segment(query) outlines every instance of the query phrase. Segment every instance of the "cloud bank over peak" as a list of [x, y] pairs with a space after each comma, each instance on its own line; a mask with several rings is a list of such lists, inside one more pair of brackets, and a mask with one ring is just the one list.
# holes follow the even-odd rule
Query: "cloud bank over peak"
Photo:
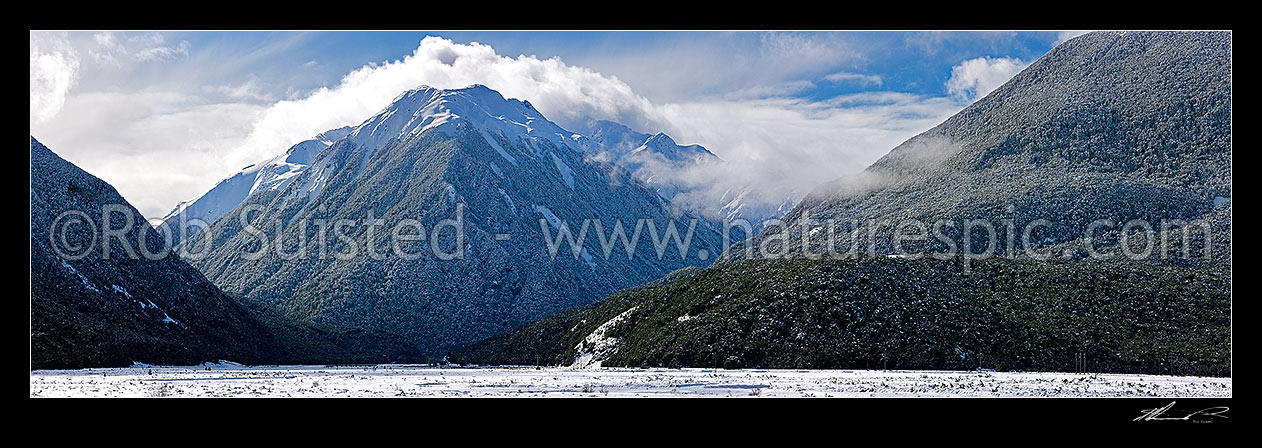
[[490, 46], [478, 43], [460, 44], [444, 38], [430, 36], [423, 39], [413, 53], [398, 61], [370, 64], [346, 74], [334, 88], [319, 88], [304, 98], [278, 102], [265, 111], [243, 145], [231, 154], [235, 164], [249, 163], [276, 153], [278, 149], [331, 128], [357, 124], [384, 108], [403, 91], [423, 85], [444, 89], [461, 88], [474, 84], [483, 84], [507, 97], [528, 100], [551, 119], [566, 127], [588, 118], [613, 120], [635, 127], [650, 128], [660, 121], [649, 101], [633, 92], [630, 86], [614, 77], [601, 74], [586, 68], [568, 65], [556, 57], [545, 59], [523, 55], [513, 58], [500, 55]]

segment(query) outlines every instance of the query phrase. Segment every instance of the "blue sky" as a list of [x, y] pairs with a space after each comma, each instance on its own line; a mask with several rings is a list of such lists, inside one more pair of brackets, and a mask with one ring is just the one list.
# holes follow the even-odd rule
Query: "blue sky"
[[449, 88], [477, 82], [531, 102], [564, 127], [585, 117], [613, 119], [649, 132], [666, 131], [682, 144], [701, 143], [737, 168], [723, 177], [758, 186], [773, 196], [800, 195], [820, 183], [857, 172], [903, 140], [938, 123], [1003, 82], [1074, 32], [467, 32], [32, 32], [31, 37], [31, 133], [59, 154], [110, 183], [148, 217], [161, 217], [181, 200], [195, 197], [243, 166], [282, 152], [290, 145], [331, 127], [359, 124], [404, 89], [422, 83]]
[[[271, 93], [279, 97], [292, 90], [303, 91], [335, 84], [340, 76], [369, 63], [396, 60], [412, 52], [424, 36], [440, 36], [462, 43], [478, 42], [492, 46], [501, 56], [535, 55], [541, 58], [559, 57], [568, 63], [615, 75], [633, 63], [663, 70], [679, 62], [671, 57], [689, 54], [693, 50], [712, 52], [711, 60], [732, 68], [759, 64], [756, 55], [767, 33], [748, 31], [720, 32], [604, 32], [558, 31], [550, 32], [395, 31], [387, 32], [165, 32], [168, 42], [188, 41], [199, 55], [189, 60], [212, 77], [244, 79], [252, 75], [266, 80]], [[852, 58], [840, 58], [830, 65], [827, 60], [802, 74], [820, 77], [840, 71], [881, 76], [881, 86], [856, 82], [823, 83], [794, 95], [818, 100], [842, 94], [879, 89], [922, 94], [946, 94], [945, 81], [950, 77], [952, 67], [965, 60], [981, 57], [1008, 57], [1030, 62], [1048, 51], [1061, 37], [1059, 32], [1038, 31], [1030, 32], [822, 32], [786, 33], [816, 41], [843, 40]], [[627, 81], [652, 98], [654, 93], [673, 96], [676, 92], [658, 91], [651, 85], [637, 86], [635, 80]], [[712, 94], [723, 90], [725, 86], [709, 86], [698, 94]], [[298, 71], [292, 69], [314, 61], [315, 67]]]

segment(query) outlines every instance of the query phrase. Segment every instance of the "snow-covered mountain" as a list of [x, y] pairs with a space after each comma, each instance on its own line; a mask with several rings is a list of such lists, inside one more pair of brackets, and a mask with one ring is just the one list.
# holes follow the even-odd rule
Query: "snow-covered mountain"
[[323, 132], [311, 139], [296, 144], [283, 153], [265, 161], [247, 166], [237, 173], [222, 180], [201, 196], [180, 203], [165, 217], [159, 229], [171, 232], [174, 243], [178, 244], [184, 235], [178, 231], [179, 226], [186, 226], [185, 233], [191, 235], [202, 228], [189, 222], [196, 219], [203, 221], [208, 225], [259, 190], [281, 190], [308, 166], [318, 153], [352, 132], [349, 126]]
[[607, 120], [588, 119], [578, 123], [574, 130], [580, 133], [589, 139], [599, 152], [607, 153], [611, 161], [616, 161], [645, 143], [653, 135], [638, 131], [619, 123]]
[[[1096, 219], [1123, 224], [1139, 218], [1153, 226], [1181, 221], [1205, 224], [1212, 229], [1214, 262], [1230, 262], [1231, 157], [1231, 36], [1229, 32], [1092, 32], [1062, 43], [1003, 85], [935, 127], [895, 147], [861, 174], [862, 184], [846, 178], [816, 189], [785, 215], [785, 221], [797, 223], [808, 219], [833, 219], [837, 222], [835, 247], [853, 247], [853, 234], [880, 253], [894, 253], [896, 244], [907, 253], [952, 251], [945, 241], [935, 238], [912, 242], [897, 237], [894, 223], [917, 221], [931, 225], [940, 220], [983, 219], [999, 227], [997, 254], [1052, 253], [1058, 258], [1077, 260], [1088, 257], [1087, 243], [1102, 249], [1122, 242], [1121, 224], [1086, 237]], [[801, 241], [804, 226], [792, 225], [748, 239], [746, 247], [756, 247], [768, 240]], [[786, 249], [788, 257], [823, 250], [827, 233], [817, 230], [810, 247], [795, 243]], [[1031, 229], [1032, 251], [1013, 250], [1021, 228], [1045, 219], [1050, 225]], [[1174, 263], [1188, 261], [1185, 257], [1160, 255], [1149, 260]], [[971, 254], [985, 251], [985, 239], [974, 239]], [[958, 227], [946, 233], [956, 241], [966, 241]], [[743, 258], [744, 250], [731, 250], [735, 259]], [[1159, 250], [1180, 250], [1179, 243]], [[1157, 241], [1181, 241], [1163, 236]]]
[[605, 120], [589, 120], [579, 129], [586, 137], [590, 151], [600, 153], [611, 162], [626, 169], [640, 179], [651, 185], [665, 198], [673, 200], [678, 193], [691, 190], [685, 179], [690, 169], [722, 163], [721, 159], [700, 145], [681, 146], [665, 133], [649, 134], [637, 131], [618, 123]]
[[644, 162], [643, 157], [659, 157], [667, 161], [678, 163], [685, 163], [702, 164], [719, 158], [700, 145], [680, 146], [672, 138], [663, 133], [657, 133], [648, 139], [640, 146], [633, 150], [624, 157], [627, 161], [628, 166], [642, 166]]
[[588, 120], [577, 129], [595, 146], [597, 151], [606, 152], [616, 164], [623, 166], [634, 172], [644, 167], [645, 162], [656, 160], [668, 161], [673, 164], [687, 164], [700, 165], [723, 160], [700, 145], [679, 145], [666, 133], [647, 134], [618, 123], [606, 120]]
[[[195, 248], [210, 234], [209, 255], [193, 263], [224, 290], [268, 302], [290, 317], [335, 324], [352, 324], [404, 334], [428, 353], [435, 354], [514, 327], [549, 312], [584, 304], [618, 289], [638, 285], [683, 267], [707, 265], [723, 248], [716, 226], [673, 204], [624, 170], [596, 157], [589, 140], [548, 120], [528, 102], [509, 99], [484, 86], [447, 90], [422, 87], [401, 94], [390, 105], [317, 155], [304, 170], [277, 188], [257, 191], [237, 208], [262, 206], [251, 222], [282, 242], [284, 255], [272, 250], [253, 260], [240, 255], [257, 249], [259, 237], [243, 231], [237, 219], [221, 219], [188, 241]], [[576, 256], [564, 245], [554, 258], [546, 243], [563, 223], [576, 235], [587, 218], [600, 218], [606, 237], [620, 220], [629, 236], [639, 219], [651, 221], [662, 239], [672, 222], [682, 238], [693, 228], [689, 249], [681, 256], [673, 244], [659, 258], [647, 224], [630, 260], [620, 243], [606, 258], [593, 225]], [[419, 220], [428, 239], [398, 243], [400, 250], [420, 258], [396, 257], [387, 235], [402, 220]], [[362, 224], [340, 229], [342, 237], [319, 238], [317, 221], [352, 220]], [[444, 218], [461, 221], [465, 232], [459, 239], [451, 229], [432, 234]], [[362, 222], [379, 219], [382, 224], [371, 233]], [[335, 257], [330, 254], [348, 253], [353, 245], [359, 256]], [[291, 256], [299, 247], [308, 248], [305, 258]], [[381, 258], [366, 254], [370, 249], [387, 255]], [[456, 259], [439, 259], [460, 251]]]
[[716, 184], [714, 177], [721, 177], [727, 162], [700, 145], [680, 145], [666, 133], [648, 134], [613, 121], [588, 119], [577, 128], [588, 139], [590, 150], [601, 154], [613, 163], [626, 169], [640, 179], [653, 186], [659, 194], [675, 202], [679, 206], [695, 210], [712, 219], [733, 222], [740, 219], [748, 220], [756, 230], [764, 220], [780, 217], [792, 207], [801, 194], [792, 194], [786, 197], [766, 198], [753, 184], [737, 184], [732, 186]]
[[[424, 359], [417, 348], [399, 335], [367, 329], [322, 325], [287, 319], [259, 302], [225, 294], [201, 273], [171, 252], [164, 253], [158, 230], [144, 225], [124, 227], [122, 237], [105, 243], [91, 226], [59, 226], [67, 212], [101, 213], [104, 207], [116, 207], [112, 220], [120, 220], [118, 211], [128, 215], [131, 223], [144, 223], [142, 216], [112, 186], [68, 162], [31, 137], [31, 365], [33, 369], [126, 366], [134, 362], [183, 365], [222, 360], [266, 364], [416, 362]], [[104, 256], [98, 243], [111, 244], [111, 256]], [[66, 251], [72, 247], [88, 248], [86, 252]], [[148, 257], [139, 244], [147, 244]]]
[[[140, 253], [139, 241], [158, 243], [157, 230], [144, 226], [131, 226], [122, 234], [122, 241], [110, 241], [112, 257], [103, 256], [99, 235], [87, 225], [54, 227], [64, 213], [76, 211], [99, 215], [105, 206], [116, 207], [133, 222], [145, 223], [140, 213], [128, 204], [112, 186], [63, 159], [31, 137], [31, 368], [74, 368], [130, 365], [133, 361], [185, 365], [224, 359], [250, 363], [276, 360], [284, 350], [268, 330], [243, 304], [222, 292], [189, 265], [175, 257], [152, 259], [142, 256], [128, 257], [124, 244], [134, 253]], [[90, 248], [81, 254], [65, 248]], [[156, 247], [149, 247], [150, 254], [160, 252]]]

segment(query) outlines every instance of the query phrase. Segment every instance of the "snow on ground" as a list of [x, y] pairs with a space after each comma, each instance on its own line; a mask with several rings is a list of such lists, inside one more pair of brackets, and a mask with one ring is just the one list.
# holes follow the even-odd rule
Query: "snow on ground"
[[962, 397], [1231, 397], [1231, 378], [1184, 377], [1122, 374], [845, 370], [598, 369], [541, 368], [525, 367], [465, 368], [401, 365], [340, 367], [328, 366], [282, 366], [248, 367], [227, 363], [189, 367], [164, 367], [137, 365], [132, 367], [73, 370], [32, 370], [29, 389], [32, 397], [469, 397]]

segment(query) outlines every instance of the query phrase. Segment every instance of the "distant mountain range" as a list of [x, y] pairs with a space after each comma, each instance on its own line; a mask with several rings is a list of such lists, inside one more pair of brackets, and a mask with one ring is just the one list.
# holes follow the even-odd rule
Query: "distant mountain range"
[[614, 164], [624, 168], [655, 188], [659, 194], [668, 199], [673, 199], [681, 187], [672, 181], [669, 177], [663, 178], [658, 175], [663, 171], [673, 172], [692, 166], [704, 166], [715, 163], [722, 163], [721, 159], [700, 145], [681, 146], [663, 132], [652, 135], [636, 131], [621, 124], [605, 120], [589, 120], [580, 130], [591, 143], [594, 150], [604, 155]]
[[[1095, 32], [1061, 44], [993, 92], [932, 129], [901, 144], [860, 175], [817, 189], [785, 216], [788, 227], [772, 227], [730, 248], [728, 257], [705, 269], [682, 271], [661, 280], [531, 322], [521, 328], [453, 351], [449, 358], [460, 363], [569, 365], [800, 368], [855, 368], [1076, 370], [1075, 359], [1086, 359], [1089, 371], [1164, 374], [1231, 375], [1231, 34], [1219, 32]], [[1157, 237], [1170, 236], [1171, 244], [1135, 261], [1120, 255], [1118, 249], [1142, 252], [1136, 240], [1122, 240], [1123, 222], [1148, 221]], [[950, 239], [896, 237], [898, 223], [918, 222], [931, 226], [939, 220], [954, 222]], [[990, 222], [997, 231], [993, 239], [981, 237], [964, 246], [959, 232], [965, 219]], [[1040, 218], [1047, 221], [1031, 232], [1034, 254], [1008, 250], [1004, 242]], [[989, 259], [958, 255], [987, 253], [987, 241], [998, 243]], [[828, 234], [836, 236], [834, 254], [824, 250]], [[1105, 220], [1101, 232], [1086, 234], [1096, 220]], [[1112, 257], [1091, 258], [1087, 245]], [[1050, 254], [1049, 261], [1032, 261], [1039, 252]], [[1163, 231], [1159, 222], [1181, 223]]]
[[591, 150], [628, 171], [655, 188], [658, 193], [682, 207], [688, 208], [715, 220], [737, 224], [736, 220], [746, 220], [756, 232], [764, 221], [780, 217], [789, 210], [798, 198], [791, 196], [772, 201], [762, 199], [755, 185], [743, 185], [723, 191], [721, 195], [713, 195], [708, 191], [700, 191], [704, 179], [695, 178], [699, 171], [711, 171], [722, 170], [726, 162], [700, 145], [679, 145], [666, 133], [649, 134], [637, 131], [621, 124], [605, 120], [587, 120], [577, 130], [594, 144]]

